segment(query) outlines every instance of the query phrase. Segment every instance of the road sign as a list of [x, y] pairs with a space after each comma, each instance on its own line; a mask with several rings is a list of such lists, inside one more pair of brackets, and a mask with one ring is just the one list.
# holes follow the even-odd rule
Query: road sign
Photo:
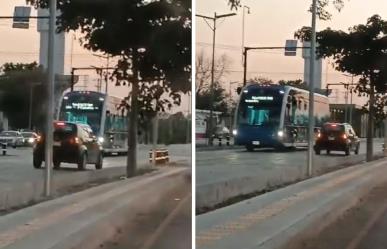
[[297, 48], [297, 40], [286, 40], [285, 49], [285, 56], [296, 56]]
[[31, 11], [31, 7], [21, 6], [15, 6], [14, 13], [13, 24], [13, 28], [29, 29], [29, 22]]

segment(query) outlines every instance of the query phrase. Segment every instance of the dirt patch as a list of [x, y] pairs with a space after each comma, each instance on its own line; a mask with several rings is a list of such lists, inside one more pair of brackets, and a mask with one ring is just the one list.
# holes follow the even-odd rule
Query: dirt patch
[[[386, 213], [387, 195], [387, 182], [379, 186], [372, 189], [367, 195], [362, 198], [356, 206], [348, 210], [333, 223], [324, 228], [321, 232], [311, 237], [304, 238], [300, 237], [287, 244], [288, 245], [282, 249], [354, 249], [377, 248], [386, 248], [387, 237], [383, 236], [385, 238], [381, 245], [383, 246], [372, 244], [375, 243], [375, 239], [367, 238], [368, 234], [375, 234], [376, 232], [371, 230], [376, 227], [378, 222], [383, 220], [387, 221]], [[378, 231], [385, 231], [386, 227], [385, 225], [384, 229], [379, 226]], [[371, 222], [376, 219], [376, 223]], [[384, 219], [380, 219], [383, 215]]]

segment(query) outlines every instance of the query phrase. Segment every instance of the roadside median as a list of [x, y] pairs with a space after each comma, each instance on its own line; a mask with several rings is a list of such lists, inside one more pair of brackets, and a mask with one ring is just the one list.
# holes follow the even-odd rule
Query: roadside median
[[[298, 162], [295, 164], [299, 166], [289, 167], [274, 167], [269, 171], [264, 174], [255, 174], [251, 172], [243, 176], [235, 177], [223, 178], [217, 181], [196, 185], [196, 207], [197, 213], [202, 213], [234, 203], [249, 198], [298, 182], [308, 178], [307, 174], [306, 167]], [[341, 156], [330, 156], [322, 155], [319, 160], [315, 160], [313, 176], [319, 176], [335, 170], [365, 162], [365, 154], [361, 155], [353, 155], [349, 157]], [[383, 153], [379, 153], [375, 154], [375, 159], [383, 157]], [[293, 161], [288, 164], [292, 166]]]
[[86, 190], [32, 206], [0, 217], [0, 248], [9, 248], [28, 249], [32, 248], [47, 249], [67, 249], [74, 248], [93, 249], [100, 248], [101, 243], [109, 239], [117, 233], [126, 222], [149, 209], [156, 208], [159, 198], [183, 181], [189, 181], [190, 169], [179, 167], [165, 167], [157, 171], [140, 176], [91, 188]]
[[244, 201], [197, 216], [196, 222], [197, 228], [197, 236], [196, 240], [197, 248], [203, 249], [252, 248], [263, 248], [267, 249], [286, 248], [287, 244], [298, 236], [316, 234], [343, 214], [342, 213], [357, 204], [360, 199], [374, 187], [387, 181], [387, 160], [381, 159], [376, 161], [342, 169], [297, 183]]
[[[116, 180], [126, 175], [126, 167], [115, 167], [105, 168], [101, 170], [90, 170], [70, 172], [67, 174], [62, 170], [53, 170], [51, 190], [52, 194], [51, 199], [73, 192], [77, 192], [77, 188], [81, 190], [85, 188]], [[0, 213], [7, 213], [13, 210], [22, 208], [48, 199], [43, 196], [44, 188], [43, 173], [42, 178], [38, 180], [17, 183], [4, 187], [0, 192]], [[161, 167], [155, 167], [151, 164], [142, 164], [138, 170], [137, 174], [142, 174], [159, 169]], [[179, 166], [183, 165], [183, 162], [178, 162], [172, 161], [166, 166]]]

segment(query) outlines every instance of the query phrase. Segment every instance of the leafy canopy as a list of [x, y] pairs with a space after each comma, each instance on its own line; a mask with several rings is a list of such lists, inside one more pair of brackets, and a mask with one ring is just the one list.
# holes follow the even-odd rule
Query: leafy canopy
[[[81, 42], [85, 48], [92, 51], [105, 53], [119, 58], [117, 68], [113, 74], [118, 84], [129, 84], [138, 83], [140, 88], [140, 102], [145, 109], [154, 108], [153, 99], [161, 100], [162, 96], [169, 95], [162, 101], [158, 101], [157, 110], [172, 107], [169, 99], [173, 98], [173, 104], [180, 104], [180, 93], [186, 93], [190, 91], [191, 65], [191, 0], [172, 0], [168, 1], [160, 0], [113, 0], [58, 0], [58, 8], [61, 12], [57, 21], [59, 31], [79, 30], [82, 35]], [[48, 7], [48, 0], [25, 0], [36, 7]], [[138, 71], [138, 78], [132, 74], [134, 70]]]
[[35, 94], [35, 98], [33, 98], [32, 107], [33, 114], [32, 119], [33, 123], [37, 126], [41, 126], [44, 114], [45, 106], [46, 94], [44, 82], [45, 82], [45, 75], [43, 71], [36, 62], [23, 64], [21, 63], [6, 63], [0, 67], [0, 111], [4, 112], [7, 117], [12, 128], [27, 128], [28, 124], [30, 97], [31, 88]]
[[[385, 92], [387, 81], [387, 22], [383, 20], [378, 15], [374, 15], [367, 20], [366, 24], [361, 24], [350, 28], [348, 32], [340, 30], [333, 30], [329, 28], [322, 31], [318, 32], [316, 38], [319, 45], [317, 52], [320, 57], [332, 57], [335, 65], [335, 69], [341, 72], [346, 72], [360, 77], [358, 89], [361, 92], [368, 93], [370, 88], [366, 85], [373, 84], [378, 92]], [[304, 27], [295, 33], [295, 37], [302, 40], [310, 40], [310, 27]]]
[[[318, 17], [322, 20], [327, 20], [331, 19], [332, 15], [329, 11], [326, 10], [326, 8], [330, 6], [331, 3], [339, 12], [344, 6], [344, 1], [346, 0], [317, 0], [317, 13]], [[228, 3], [231, 8], [232, 9], [236, 9], [242, 5], [241, 2], [241, 0], [228, 0]], [[311, 7], [310, 10], [311, 12]]]

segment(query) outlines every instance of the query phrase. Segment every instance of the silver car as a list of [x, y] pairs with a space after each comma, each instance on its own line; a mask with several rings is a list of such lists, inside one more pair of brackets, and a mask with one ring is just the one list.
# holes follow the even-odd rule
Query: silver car
[[0, 144], [8, 144], [6, 145], [11, 146], [14, 148], [21, 146], [23, 146], [24, 142], [24, 138], [20, 132], [16, 131], [4, 131], [0, 133]]

